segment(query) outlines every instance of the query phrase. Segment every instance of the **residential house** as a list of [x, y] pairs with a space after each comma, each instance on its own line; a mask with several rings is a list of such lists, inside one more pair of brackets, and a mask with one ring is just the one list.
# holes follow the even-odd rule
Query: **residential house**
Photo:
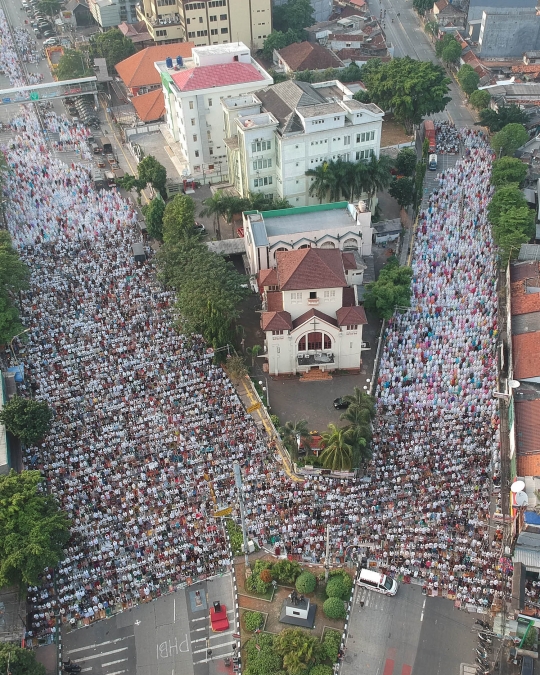
[[116, 69], [127, 91], [129, 96], [137, 96], [151, 91], [155, 89], [161, 89], [161, 79], [160, 74], [154, 66], [155, 62], [163, 61], [168, 57], [187, 59], [191, 58], [194, 43], [186, 42], [173, 45], [160, 45], [147, 47], [117, 64]]
[[478, 53], [482, 58], [521, 57], [524, 50], [535, 50], [540, 48], [540, 17], [537, 13], [536, 8], [526, 8], [506, 7], [487, 9], [483, 10], [478, 39]]
[[264, 212], [244, 212], [243, 217], [244, 240], [248, 271], [252, 278], [258, 275], [260, 271], [275, 268], [277, 261], [277, 253], [307, 248], [338, 249], [345, 252], [353, 252], [359, 256], [357, 270], [354, 275], [354, 286], [365, 283], [364, 273], [367, 269], [368, 281], [373, 281], [372, 264], [372, 240], [374, 231], [371, 224], [371, 215], [363, 201], [357, 205], [346, 202], [335, 202], [310, 206]]
[[195, 178], [202, 178], [207, 169], [214, 170], [215, 164], [219, 164], [223, 174], [227, 174], [227, 153], [224, 140], [223, 115], [221, 104], [222, 99], [242, 97], [273, 83], [272, 77], [251, 57], [249, 49], [241, 43], [192, 48], [192, 59], [170, 59], [154, 63], [162, 82], [165, 104], [167, 127], [174, 141], [178, 143], [186, 165], [188, 174]]
[[148, 30], [156, 43], [167, 43], [191, 40], [198, 46], [215, 45], [233, 42], [241, 42], [247, 44], [253, 50], [261, 49], [266, 38], [271, 32], [271, 0], [207, 0], [203, 2], [193, 2], [189, 0], [142, 0], [137, 10], [137, 17], [146, 23]]
[[118, 25], [118, 29], [122, 32], [124, 36], [131, 40], [138, 50], [154, 44], [153, 40], [147, 29], [146, 23], [142, 21], [138, 21], [132, 24], [124, 22]]
[[87, 27], [95, 24], [96, 23], [87, 3], [85, 0], [70, 0], [65, 6], [61, 13], [63, 20], [72, 25], [80, 27]]
[[521, 83], [515, 82], [507, 82], [505, 83], [498, 83], [493, 85], [481, 86], [480, 89], [488, 91], [491, 96], [491, 107], [496, 110], [501, 106], [506, 106], [513, 104], [524, 106], [540, 105], [540, 83], [532, 82], [525, 82]]
[[540, 51], [528, 51], [523, 54], [523, 61], [525, 65], [531, 65], [540, 64]]
[[140, 121], [147, 123], [164, 120], [165, 116], [165, 105], [162, 89], [156, 89], [144, 94], [136, 96], [131, 100]]
[[433, 18], [439, 25], [443, 29], [451, 26], [455, 29], [466, 29], [467, 13], [445, 0], [438, 0], [434, 4], [432, 12]]
[[225, 129], [230, 181], [241, 196], [247, 196], [250, 191], [261, 191], [269, 195], [287, 199], [294, 207], [318, 203], [319, 199], [308, 192], [314, 177], [306, 176], [307, 169], [315, 169], [327, 160], [340, 158], [346, 161], [368, 160], [372, 156], [379, 157], [383, 111], [374, 104], [364, 104], [354, 100], [348, 87], [336, 80], [313, 84], [289, 80], [260, 90], [249, 96], [225, 98], [221, 101], [225, 119]]
[[300, 43], [294, 43], [280, 50], [274, 50], [274, 64], [282, 69], [287, 73], [293, 73], [308, 70], [324, 70], [330, 68], [342, 68], [343, 64], [339, 58], [331, 51], [320, 45], [305, 41]]
[[268, 372], [272, 375], [306, 373], [313, 371], [331, 371], [337, 369], [360, 370], [363, 345], [362, 330], [367, 321], [364, 308], [356, 303], [352, 279], [356, 271], [357, 263], [354, 253], [337, 249], [305, 248], [300, 250], [280, 251], [276, 253], [276, 266], [259, 273], [258, 282], [263, 302], [263, 311], [261, 315], [261, 327], [265, 334], [264, 348], [268, 364]]

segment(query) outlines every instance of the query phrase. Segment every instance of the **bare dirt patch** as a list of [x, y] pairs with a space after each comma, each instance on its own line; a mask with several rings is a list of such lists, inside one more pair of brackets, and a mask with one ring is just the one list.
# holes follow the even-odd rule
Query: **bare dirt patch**
[[385, 119], [382, 124], [381, 147], [382, 148], [412, 141], [414, 137], [406, 134], [402, 126], [392, 119]]

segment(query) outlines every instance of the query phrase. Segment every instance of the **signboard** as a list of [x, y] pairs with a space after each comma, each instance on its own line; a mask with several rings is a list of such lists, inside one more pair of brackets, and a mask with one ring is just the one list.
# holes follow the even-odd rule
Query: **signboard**
[[35, 101], [39, 100], [39, 93], [37, 92], [31, 92], [30, 95], [30, 100]]
[[223, 517], [227, 516], [231, 514], [233, 509], [232, 507], [227, 507], [216, 511], [214, 511], [213, 516], [216, 517]]
[[262, 403], [258, 402], [252, 405], [247, 408], [247, 413], [251, 413], [261, 408], [261, 404]]

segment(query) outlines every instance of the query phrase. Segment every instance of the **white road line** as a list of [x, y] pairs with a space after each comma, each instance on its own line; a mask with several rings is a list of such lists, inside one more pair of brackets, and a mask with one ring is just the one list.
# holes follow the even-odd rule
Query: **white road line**
[[116, 671], [112, 673], [106, 674], [109, 675], [120, 675], [129, 671], [125, 670], [119, 670], [121, 671]]
[[205, 641], [206, 639], [205, 637], [194, 640], [191, 640], [191, 645], [195, 644], [199, 642]]
[[94, 659], [99, 658], [124, 651], [125, 651], [129, 648], [127, 647], [107, 652], [98, 654], [85, 657], [73, 660], [77, 663], [78, 662], [90, 660]]
[[[236, 644], [236, 641], [231, 641], [233, 642], [229, 642], [221, 644], [216, 645], [212, 645], [212, 650], [216, 650], [216, 649]], [[192, 654], [196, 654], [204, 652], [208, 650], [205, 647], [204, 649], [192, 651]]]
[[201, 628], [193, 629], [189, 632], [191, 633], [195, 633], [203, 631], [207, 630], [206, 629], [205, 627]]
[[125, 659], [121, 659], [106, 663], [101, 664], [102, 667], [105, 667], [119, 663], [124, 662], [128, 660], [126, 657]]
[[122, 638], [118, 638], [113, 640], [105, 641], [106, 642], [92, 644], [87, 646], [66, 651], [68, 655], [102, 646], [110, 644], [115, 644], [121, 641], [128, 639], [134, 638], [134, 634], [130, 636], [127, 636]]
[[420, 620], [422, 623], [424, 616], [424, 611], [422, 611], [421, 614]]
[[176, 601], [174, 597], [173, 602], [173, 623], [175, 623], [176, 619]]
[[230, 629], [232, 630], [215, 633], [212, 633], [209, 637], [211, 638], [209, 639], [217, 638], [228, 635], [232, 635], [230, 634], [234, 633], [234, 629]]
[[208, 620], [206, 616], [204, 616], [199, 618], [193, 619], [190, 621], [193, 623], [201, 621], [206, 621]]
[[91, 667], [87, 667], [89, 668], [84, 668], [80, 670], [81, 674], [83, 672], [88, 672], [94, 669]]

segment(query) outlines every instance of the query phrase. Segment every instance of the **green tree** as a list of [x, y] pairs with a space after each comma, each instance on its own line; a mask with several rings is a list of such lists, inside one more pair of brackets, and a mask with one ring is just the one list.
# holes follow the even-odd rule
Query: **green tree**
[[351, 405], [356, 406], [362, 410], [367, 410], [372, 420], [375, 416], [375, 401], [374, 397], [361, 390], [359, 387], [355, 386], [353, 390], [353, 394], [344, 396], [343, 399]]
[[347, 423], [345, 427], [348, 438], [352, 444], [353, 450], [353, 467], [357, 468], [361, 461], [365, 461], [371, 457], [370, 442], [372, 437], [371, 428], [371, 416], [369, 410], [364, 409], [357, 405], [351, 404], [340, 416], [340, 420]]
[[202, 201], [203, 208], [200, 213], [200, 216], [205, 217], [213, 217], [216, 231], [219, 239], [221, 238], [220, 231], [220, 217], [224, 217], [227, 208], [227, 204], [224, 193], [220, 190], [217, 190], [212, 196], [207, 198]]
[[437, 38], [437, 37], [439, 33], [440, 27], [437, 21], [431, 21], [426, 23], [424, 27], [424, 31], [433, 39]]
[[367, 103], [371, 103], [371, 98], [368, 91], [366, 90], [361, 89], [359, 90], [353, 94], [353, 99], [359, 102], [369, 104]]
[[507, 125], [492, 137], [491, 144], [495, 152], [500, 156], [513, 156], [516, 150], [526, 143], [529, 138], [528, 134], [525, 128], [522, 124], [512, 123]]
[[352, 582], [350, 585], [345, 580], [343, 575], [336, 575], [329, 580], [326, 586], [325, 590], [328, 597], [336, 597], [342, 600], [347, 600], [349, 599], [352, 586]]
[[494, 240], [499, 249], [501, 265], [505, 266], [509, 259], [517, 256], [521, 244], [528, 242], [534, 233], [535, 214], [528, 207], [523, 193], [514, 185], [509, 185], [498, 188], [488, 207], [488, 217], [491, 222]]
[[159, 241], [163, 241], [163, 219], [166, 206], [160, 194], [158, 195], [147, 204], [142, 207], [142, 212], [145, 218], [147, 231], [150, 236]]
[[328, 665], [320, 664], [315, 666], [309, 670], [309, 675], [333, 675], [334, 671], [332, 667]]
[[398, 173], [404, 176], [410, 177], [414, 175], [417, 162], [417, 156], [415, 150], [412, 148], [402, 148], [398, 153], [395, 164]]
[[527, 175], [528, 171], [527, 165], [523, 163], [520, 159], [511, 157], [504, 157], [493, 162], [492, 168], [491, 181], [494, 186], [498, 188], [504, 185], [513, 184], [521, 185], [524, 181]]
[[261, 192], [250, 192], [247, 200], [248, 204], [246, 210], [255, 210], [263, 212], [266, 211], [277, 210], [291, 208], [291, 204], [286, 199], [277, 197], [271, 199], [265, 194]]
[[39, 577], [47, 567], [55, 567], [63, 557], [63, 549], [70, 536], [68, 519], [53, 497], [47, 494], [41, 486], [43, 480], [38, 471], [25, 471], [19, 474], [12, 470], [8, 475], [0, 476], [0, 588], [15, 584], [21, 587], [39, 584]]
[[394, 162], [392, 158], [383, 154], [378, 158], [373, 154], [368, 161], [364, 162], [365, 166], [365, 174], [360, 176], [364, 182], [364, 189], [367, 194], [370, 201], [372, 200], [376, 193], [385, 189], [391, 184], [392, 180], [391, 170], [394, 166]]
[[384, 110], [392, 110], [397, 121], [403, 124], [407, 133], [411, 133], [414, 124], [419, 124], [424, 116], [444, 110], [447, 103], [452, 99], [448, 96], [450, 80], [445, 74], [441, 67], [430, 62], [413, 60], [409, 56], [402, 58], [396, 58], [387, 63], [383, 64], [373, 72], [369, 73], [364, 82], [373, 101]]
[[329, 597], [323, 604], [323, 612], [328, 618], [333, 619], [344, 619], [346, 615], [346, 612], [343, 600], [336, 597]]
[[527, 202], [521, 190], [515, 185], [501, 186], [495, 193], [488, 206], [488, 217], [490, 222], [495, 229], [504, 225], [505, 215], [510, 210], [522, 208], [527, 206]]
[[499, 131], [508, 124], [526, 124], [528, 120], [527, 113], [518, 106], [514, 104], [507, 106], [499, 106], [497, 111], [487, 108], [481, 111], [479, 115], [481, 125], [488, 127], [491, 133], [495, 133]]
[[146, 185], [149, 184], [157, 191], [158, 191], [163, 199], [167, 198], [166, 186], [167, 174], [165, 167], [151, 155], [150, 155], [143, 158], [137, 167], [138, 175], [139, 179]]
[[264, 618], [262, 613], [257, 611], [245, 611], [243, 615], [244, 624], [247, 631], [252, 632], [256, 630], [261, 628], [264, 622]]
[[114, 67], [120, 62], [132, 55], [136, 53], [136, 47], [130, 39], [125, 37], [119, 29], [115, 28], [102, 33], [97, 33], [90, 38], [90, 52], [91, 56], [105, 58], [108, 70], [111, 75], [114, 73]]
[[19, 318], [19, 313], [15, 304], [20, 290], [26, 290], [29, 286], [30, 271], [26, 264], [20, 259], [17, 251], [13, 248], [10, 235], [7, 230], [0, 230], [0, 344], [8, 344], [11, 339], [24, 331], [24, 327]]
[[377, 280], [366, 285], [366, 291], [364, 304], [367, 309], [374, 312], [381, 318], [390, 319], [396, 307], [409, 307], [410, 303], [411, 291], [410, 286], [412, 275], [412, 270], [408, 267], [400, 267], [396, 258], [392, 256], [381, 271]]
[[303, 29], [314, 24], [314, 10], [309, 0], [289, 0], [285, 4], [273, 7], [273, 28], [278, 31], [285, 32], [290, 29], [296, 32], [299, 39], [305, 39]]
[[274, 646], [275, 636], [264, 632], [247, 641], [245, 645], [245, 651], [247, 660], [247, 664], [244, 670], [245, 675], [274, 675], [279, 672], [282, 666], [282, 657], [275, 651]]
[[253, 347], [248, 347], [246, 351], [249, 356], [251, 356], [251, 360], [252, 368], [254, 368], [256, 357], [261, 353], [262, 349], [263, 349], [261, 345], [253, 345]]
[[334, 630], [325, 630], [324, 635], [321, 658], [325, 658], [329, 660], [333, 663], [337, 663], [340, 648], [342, 635], [341, 632]]
[[461, 67], [457, 75], [457, 79], [460, 85], [463, 90], [467, 95], [471, 95], [477, 89], [480, 78], [478, 74], [470, 65], [464, 63]]
[[195, 232], [194, 226], [195, 206], [195, 202], [188, 195], [177, 195], [164, 208], [162, 223], [163, 240], [166, 245], [170, 246], [175, 244], [189, 235]]
[[412, 178], [404, 177], [399, 179], [394, 179], [390, 185], [389, 190], [389, 194], [396, 199], [401, 208], [405, 208], [411, 204], [412, 204], [414, 197], [414, 182]]
[[326, 431], [321, 434], [322, 437], [321, 446], [323, 450], [320, 455], [320, 459], [324, 467], [336, 471], [348, 471], [352, 468], [353, 456], [353, 442], [345, 428], [339, 428], [335, 425], [331, 423]]
[[295, 585], [297, 592], [303, 594], [310, 594], [315, 590], [316, 586], [316, 579], [315, 575], [308, 571], [303, 571], [296, 580]]
[[481, 111], [486, 108], [490, 104], [491, 97], [488, 91], [484, 90], [480, 90], [476, 89], [470, 94], [469, 99], [470, 104], [477, 110]]
[[319, 203], [322, 203], [327, 197], [330, 187], [332, 178], [331, 176], [330, 165], [328, 161], [325, 161], [314, 169], [308, 169], [305, 174], [314, 178], [310, 183], [309, 188], [309, 192], [310, 196], [315, 196], [319, 199]]
[[51, 17], [59, 13], [61, 8], [61, 3], [57, 0], [41, 0], [36, 8], [47, 16]]
[[311, 437], [309, 433], [309, 428], [306, 420], [298, 420], [296, 421], [287, 421], [284, 426], [279, 429], [279, 433], [286, 448], [290, 451], [293, 458], [297, 459], [300, 446], [310, 450], [311, 444], [310, 446]]
[[83, 54], [81, 51], [70, 49], [65, 49], [63, 54], [59, 61], [55, 74], [58, 80], [66, 80], [87, 77], [95, 75], [94, 71], [88, 67]]
[[46, 675], [46, 668], [36, 660], [36, 653], [28, 649], [24, 649], [12, 643], [6, 642], [0, 642], [0, 672], [12, 675]]
[[288, 675], [302, 675], [308, 668], [317, 664], [321, 648], [320, 644], [317, 638], [300, 629], [286, 629], [277, 635], [274, 640], [274, 650], [283, 658], [283, 668]]
[[454, 35], [450, 33], [445, 33], [445, 35], [435, 43], [435, 48], [436, 54], [440, 59], [444, 50], [447, 46], [453, 42], [456, 42], [456, 39]]
[[272, 572], [275, 579], [280, 583], [289, 585], [294, 583], [302, 571], [300, 564], [296, 561], [286, 559], [282, 559], [273, 565]]
[[455, 63], [459, 60], [462, 52], [462, 48], [460, 44], [455, 39], [448, 44], [444, 48], [442, 52], [442, 59], [446, 64]]
[[13, 396], [4, 406], [0, 412], [0, 422], [5, 425], [8, 431], [18, 438], [26, 445], [32, 445], [39, 441], [48, 433], [53, 416], [53, 414], [46, 402], [17, 396]]
[[413, 0], [413, 7], [419, 14], [423, 16], [427, 12], [433, 10], [434, 0]]
[[297, 41], [298, 37], [297, 33], [293, 29], [289, 28], [285, 33], [278, 31], [272, 31], [265, 40], [263, 44], [263, 55], [267, 60], [272, 60], [274, 50], [279, 50]]
[[226, 364], [226, 368], [230, 377], [235, 380], [239, 380], [244, 377], [248, 374], [248, 370], [244, 361], [242, 357], [238, 355], [232, 355], [227, 359]]

